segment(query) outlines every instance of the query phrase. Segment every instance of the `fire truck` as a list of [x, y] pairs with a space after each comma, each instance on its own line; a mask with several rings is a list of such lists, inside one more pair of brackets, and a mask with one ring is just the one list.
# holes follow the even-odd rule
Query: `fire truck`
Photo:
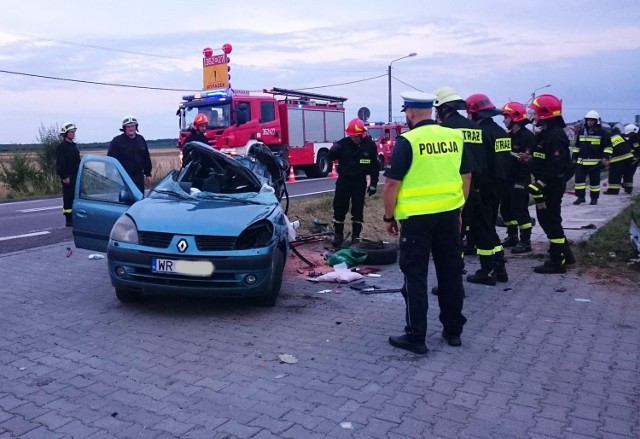
[[392, 152], [396, 137], [409, 130], [408, 126], [405, 124], [397, 123], [371, 122], [366, 127], [369, 134], [377, 146], [378, 158], [381, 168], [389, 165]]
[[331, 170], [328, 153], [333, 143], [344, 137], [345, 117], [343, 105], [347, 98], [323, 95], [279, 88], [264, 89], [261, 94], [253, 94], [247, 91], [227, 89], [205, 91], [192, 95], [184, 96], [177, 112], [180, 128], [178, 147], [181, 151], [195, 116], [199, 113], [205, 114], [209, 121], [206, 133], [208, 144], [224, 153], [246, 155], [250, 146], [255, 143], [260, 143], [269, 147], [275, 154], [284, 155], [294, 170], [302, 170], [311, 178], [326, 177]]

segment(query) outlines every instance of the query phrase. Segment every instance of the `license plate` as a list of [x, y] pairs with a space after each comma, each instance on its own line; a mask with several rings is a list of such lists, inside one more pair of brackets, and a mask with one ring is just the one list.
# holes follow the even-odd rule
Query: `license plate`
[[214, 266], [212, 262], [208, 261], [199, 261], [177, 260], [156, 258], [152, 258], [152, 264], [151, 269], [153, 273], [174, 274], [193, 276], [210, 276], [214, 270]]

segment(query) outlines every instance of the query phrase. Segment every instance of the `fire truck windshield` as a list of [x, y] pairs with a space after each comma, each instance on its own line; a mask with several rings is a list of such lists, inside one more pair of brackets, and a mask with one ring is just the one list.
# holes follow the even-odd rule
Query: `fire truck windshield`
[[373, 141], [379, 141], [382, 134], [382, 128], [380, 127], [367, 127], [367, 130]]
[[197, 106], [186, 106], [185, 109], [181, 129], [185, 130], [190, 128], [196, 115], [200, 113], [205, 114], [209, 120], [208, 129], [225, 128], [231, 125], [231, 116], [230, 103], [221, 105], [213, 106], [209, 105]]

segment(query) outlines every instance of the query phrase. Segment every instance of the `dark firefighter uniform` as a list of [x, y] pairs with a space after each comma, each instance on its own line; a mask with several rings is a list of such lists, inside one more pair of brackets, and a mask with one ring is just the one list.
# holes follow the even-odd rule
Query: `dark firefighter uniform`
[[482, 132], [483, 145], [487, 164], [486, 172], [480, 175], [475, 186], [478, 190], [479, 201], [478, 208], [474, 208], [472, 212], [471, 225], [476, 242], [476, 252], [479, 256], [481, 268], [474, 274], [467, 276], [468, 282], [495, 285], [496, 281], [507, 282], [508, 278], [505, 266], [504, 250], [496, 230], [497, 215], [502, 194], [507, 183], [511, 157], [511, 139], [507, 134], [491, 117], [480, 119], [479, 125]]
[[633, 186], [633, 175], [635, 172], [635, 167], [633, 166], [634, 156], [631, 149], [631, 145], [625, 141], [622, 135], [616, 134], [610, 138], [612, 153], [609, 162], [609, 167], [608, 188], [605, 194], [610, 195], [614, 195], [620, 192], [621, 187], [624, 187], [626, 193], [631, 193]]
[[404, 283], [401, 291], [406, 304], [406, 318], [405, 335], [400, 337], [390, 337], [390, 343], [398, 348], [398, 339], [408, 340], [410, 344], [424, 344], [426, 335], [428, 303], [427, 282], [430, 254], [432, 254], [438, 283], [439, 318], [443, 326], [443, 337], [459, 337], [467, 320], [462, 313], [464, 292], [462, 281], [463, 262], [459, 237], [460, 208], [465, 204], [461, 174], [471, 174], [471, 165], [467, 149], [463, 148], [463, 136], [460, 131], [438, 126], [431, 120], [424, 120], [416, 123], [412, 129], [398, 137], [395, 143], [389, 168], [384, 173], [386, 178], [401, 181], [394, 212], [394, 219], [384, 218], [385, 221], [399, 220], [400, 224], [400, 247], [399, 266], [404, 275]]
[[471, 212], [479, 207], [480, 200], [478, 194], [476, 183], [487, 170], [487, 161], [482, 142], [482, 132], [476, 123], [466, 118], [456, 111], [452, 111], [442, 119], [441, 126], [456, 129], [463, 133], [464, 147], [468, 152], [468, 156], [472, 171], [472, 179], [469, 195], [462, 212], [462, 234], [465, 241], [465, 252], [475, 254], [475, 240], [471, 226]]
[[632, 193], [633, 189], [633, 176], [635, 175], [638, 165], [640, 162], [640, 136], [635, 132], [631, 132], [625, 135], [627, 142], [630, 146], [633, 159], [631, 165], [631, 170], [629, 171], [631, 178], [629, 181], [629, 185], [625, 187], [625, 193]]
[[81, 159], [79, 151], [75, 142], [69, 141], [65, 139], [58, 146], [56, 152], [56, 171], [61, 180], [69, 178], [69, 184], [62, 183], [63, 201], [63, 213], [66, 219], [66, 226], [72, 226], [72, 212], [75, 188], [77, 175]]
[[187, 136], [185, 140], [185, 144], [189, 142], [195, 141], [203, 143], [207, 145], [208, 145], [208, 140], [205, 134], [201, 133], [198, 129], [191, 128], [190, 131], [189, 135]]
[[145, 176], [151, 177], [152, 165], [146, 141], [143, 136], [137, 134], [132, 139], [123, 133], [113, 138], [108, 149], [108, 155], [117, 159], [139, 189], [144, 195], [144, 182]]
[[[528, 166], [512, 154], [510, 162], [507, 185], [505, 189], [505, 193], [500, 205], [500, 212], [507, 229], [507, 239], [501, 244], [513, 246], [512, 253], [524, 253], [532, 250], [530, 241], [532, 229], [532, 223], [528, 208], [529, 200], [528, 185], [531, 181], [531, 174]], [[520, 127], [517, 131], [511, 130], [509, 134], [511, 138], [511, 149], [514, 154], [524, 153], [531, 155], [536, 142], [534, 134], [526, 128], [524, 123], [513, 122], [514, 125], [518, 123]]]
[[343, 236], [345, 219], [351, 201], [352, 241], [354, 242], [358, 239], [362, 230], [364, 219], [364, 201], [367, 190], [367, 174], [370, 178], [369, 187], [376, 188], [379, 180], [379, 163], [377, 157], [377, 146], [368, 134], [358, 145], [348, 136], [335, 143], [329, 151], [329, 161], [338, 161], [336, 187], [333, 201], [334, 219], [334, 228], [337, 236]]
[[610, 136], [606, 134], [599, 123], [590, 128], [585, 124], [578, 134], [573, 152], [573, 159], [576, 164], [575, 175], [575, 191], [577, 198], [574, 204], [579, 204], [585, 202], [586, 188], [586, 179], [589, 178], [589, 191], [591, 204], [597, 204], [600, 192], [600, 175], [603, 164], [603, 159], [608, 159], [612, 152], [610, 141]]
[[566, 182], [572, 175], [572, 167], [569, 149], [569, 140], [564, 130], [565, 125], [562, 118], [552, 118], [547, 120], [547, 126], [536, 137], [536, 145], [533, 150], [532, 159], [528, 164], [536, 181], [529, 186], [534, 188], [532, 194], [536, 203], [536, 211], [539, 223], [550, 242], [550, 260], [543, 265], [533, 270], [539, 273], [562, 273], [566, 271], [565, 264], [576, 262], [567, 242], [562, 225], [561, 206], [562, 198], [566, 188]]

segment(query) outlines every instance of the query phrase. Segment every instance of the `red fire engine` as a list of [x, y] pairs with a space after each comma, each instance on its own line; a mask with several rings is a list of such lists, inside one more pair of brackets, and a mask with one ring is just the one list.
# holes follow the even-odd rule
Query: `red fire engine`
[[263, 143], [276, 153], [287, 153], [289, 164], [297, 170], [302, 170], [310, 177], [326, 177], [331, 170], [331, 164], [328, 159], [328, 152], [333, 143], [344, 137], [345, 118], [343, 104], [346, 98], [322, 95], [278, 88], [272, 88], [260, 94], [253, 94], [247, 91], [227, 89], [206, 91], [193, 95], [184, 96], [177, 113], [179, 117], [180, 131], [178, 146], [181, 150], [195, 116], [199, 113], [205, 114], [209, 121], [206, 133], [209, 145], [226, 153], [245, 155], [251, 145], [255, 143]]
[[396, 123], [370, 122], [366, 128], [373, 141], [376, 143], [378, 152], [378, 157], [381, 167], [389, 165], [392, 152], [396, 137], [405, 132], [409, 129], [406, 124]]

